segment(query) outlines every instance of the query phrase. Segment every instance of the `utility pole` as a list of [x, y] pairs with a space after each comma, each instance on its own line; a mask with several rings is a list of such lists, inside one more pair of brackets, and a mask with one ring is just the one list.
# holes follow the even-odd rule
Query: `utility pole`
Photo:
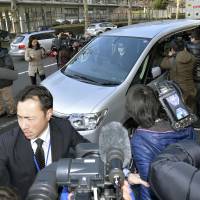
[[19, 33], [20, 32], [19, 21], [18, 15], [18, 11], [16, 3], [16, 0], [11, 0], [11, 10], [12, 18], [14, 25], [14, 31], [15, 33]]
[[89, 23], [88, 14], [88, 1], [87, 0], [83, 0], [84, 8], [84, 12], [85, 26], [85, 30], [86, 30], [89, 24], [87, 23]]
[[128, 0], [128, 8], [127, 12], [128, 20], [128, 25], [131, 25], [132, 23], [132, 0]]
[[176, 0], [176, 19], [180, 18], [179, 17], [179, 10], [180, 4], [180, 0]]

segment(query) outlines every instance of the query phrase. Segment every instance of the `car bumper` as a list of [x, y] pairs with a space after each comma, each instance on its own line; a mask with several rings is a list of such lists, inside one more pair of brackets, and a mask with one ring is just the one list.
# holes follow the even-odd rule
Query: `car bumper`
[[25, 50], [18, 51], [14, 51], [10, 50], [9, 53], [10, 56], [17, 57], [24, 57], [25, 53]]

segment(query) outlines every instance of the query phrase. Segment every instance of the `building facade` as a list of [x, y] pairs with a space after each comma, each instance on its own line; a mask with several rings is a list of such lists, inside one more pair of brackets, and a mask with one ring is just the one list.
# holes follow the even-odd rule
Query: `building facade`
[[[55, 25], [73, 23], [79, 23], [84, 22], [84, 4], [83, 0], [9, 0], [0, 0], [0, 29], [7, 30], [10, 32], [24, 32], [38, 30], [38, 27], [52, 26]], [[127, 7], [127, 0], [88, 0], [88, 6], [89, 22], [92, 22], [104, 20], [111, 20], [111, 17], [119, 7]], [[122, 13], [123, 17], [126, 15], [126, 12]], [[119, 14], [115, 17], [120, 17]]]

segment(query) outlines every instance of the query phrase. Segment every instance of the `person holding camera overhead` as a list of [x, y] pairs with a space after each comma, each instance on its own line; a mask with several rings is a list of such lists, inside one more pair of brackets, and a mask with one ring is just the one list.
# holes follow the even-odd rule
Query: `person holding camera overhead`
[[73, 157], [70, 153], [70, 148], [75, 148], [76, 144], [90, 142], [84, 138], [75, 130], [67, 119], [57, 118], [53, 117], [53, 98], [50, 92], [44, 86], [27, 86], [17, 95], [17, 111], [18, 125], [13, 129], [0, 135], [0, 186], [8, 186], [15, 187], [18, 193], [22, 199], [25, 199], [27, 193], [35, 178], [38, 171], [55, 161], [57, 161], [61, 158]]
[[44, 66], [43, 68], [42, 60], [45, 56], [45, 52], [44, 48], [40, 47], [40, 45], [37, 39], [38, 38], [30, 37], [28, 45], [28, 48], [26, 48], [25, 53], [25, 60], [28, 61], [29, 65], [28, 68], [28, 72], [31, 82], [32, 85], [36, 85], [36, 79], [37, 74], [39, 74], [41, 81], [45, 79], [46, 76], [45, 75]]
[[[161, 116], [161, 105], [158, 96], [154, 90], [148, 86], [140, 84], [131, 87], [128, 92], [127, 96], [127, 100], [126, 104], [128, 112], [132, 118], [136, 121], [138, 125], [137, 129], [133, 133], [131, 140], [131, 146], [133, 159], [135, 163], [140, 176], [143, 180], [148, 182], [149, 169], [151, 162], [155, 159], [157, 155], [161, 152], [170, 144], [175, 143], [181, 140], [195, 140], [195, 132], [193, 128], [189, 126], [178, 131], [173, 130], [168, 120], [165, 119], [165, 116]], [[150, 188], [140, 185], [139, 188], [139, 200], [155, 200], [156, 198], [152, 193]], [[128, 177], [129, 183], [132, 183], [131, 173]]]
[[195, 57], [185, 49], [184, 42], [181, 40], [175, 39], [177, 40], [172, 40], [170, 43], [170, 49], [167, 56], [163, 58], [163, 59], [160, 66], [163, 69], [169, 70], [170, 78], [170, 80], [172, 80], [176, 82], [180, 87], [183, 93], [183, 97], [186, 104], [194, 113], [196, 108], [195, 109], [196, 99], [195, 101], [196, 91], [195, 84], [193, 78], [193, 70], [195, 62]]

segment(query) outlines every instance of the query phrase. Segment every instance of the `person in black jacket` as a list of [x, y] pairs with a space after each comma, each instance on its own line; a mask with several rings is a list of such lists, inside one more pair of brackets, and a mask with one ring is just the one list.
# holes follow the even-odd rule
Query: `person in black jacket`
[[[191, 42], [187, 44], [187, 47], [188, 51], [194, 55], [196, 59], [196, 61], [194, 65], [193, 74], [193, 76], [195, 83], [197, 91], [196, 99], [197, 105], [197, 114], [200, 119], [200, 30], [198, 29], [194, 29], [196, 30], [192, 32], [191, 37]], [[199, 126], [200, 128], [200, 120], [198, 120]]]
[[[0, 81], [0, 116], [2, 116], [6, 114], [9, 116], [12, 116], [16, 114], [16, 110], [15, 103], [12, 92], [12, 88], [11, 87], [13, 83], [13, 80], [9, 80], [5, 75], [5, 78], [1, 78]], [[14, 72], [14, 66], [11, 58], [8, 53], [8, 50], [5, 48], [0, 47], [0, 68], [5, 69], [13, 70]]]
[[200, 146], [194, 142], [190, 141], [181, 141], [181, 142], [168, 146], [154, 161], [151, 165], [150, 170], [150, 174], [149, 179], [151, 187], [159, 199], [160, 200], [200, 200], [200, 192], [199, 188], [200, 184], [200, 169], [199, 171], [200, 165]]
[[[84, 138], [75, 130], [67, 119], [56, 118], [52, 117], [53, 109], [53, 99], [51, 94], [44, 86], [27, 86], [17, 95], [17, 110], [18, 126], [10, 131], [0, 135], [0, 186], [15, 187], [22, 198], [24, 200], [30, 187], [33, 182], [38, 171], [42, 168], [41, 159], [45, 167], [55, 161], [57, 161], [61, 158], [71, 157], [70, 152], [70, 148], [75, 148], [76, 145], [80, 143], [88, 142], [88, 140]], [[42, 141], [40, 148], [38, 142], [38, 141]], [[40, 155], [40, 159], [38, 159], [38, 155]]]

